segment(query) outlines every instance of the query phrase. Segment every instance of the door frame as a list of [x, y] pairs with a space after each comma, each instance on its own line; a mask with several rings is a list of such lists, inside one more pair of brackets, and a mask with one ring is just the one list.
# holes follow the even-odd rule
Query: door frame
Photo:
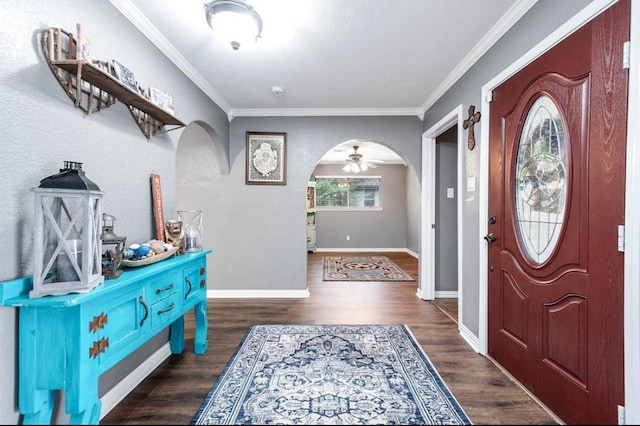
[[[640, 331], [636, 326], [636, 316], [640, 311], [640, 265], [637, 260], [640, 256], [640, 166], [640, 122], [630, 118], [640, 116], [640, 3], [631, 0], [631, 33], [629, 63], [629, 81], [627, 133], [625, 207], [624, 290], [624, 350], [625, 406], [621, 411], [623, 424], [640, 424]], [[488, 351], [488, 246], [482, 237], [488, 233], [488, 202], [489, 126], [484, 124], [481, 128], [480, 146], [479, 221], [478, 249], [479, 258], [479, 352], [486, 356]], [[587, 6], [510, 66], [483, 86], [481, 93], [483, 118], [485, 123], [489, 123], [492, 90], [600, 13], [618, 1], [616, 0], [595, 0]]]
[[429, 129], [422, 134], [422, 159], [421, 230], [422, 230], [419, 268], [420, 278], [417, 296], [424, 300], [435, 300], [435, 212], [436, 204], [435, 200], [437, 192], [436, 183], [436, 138], [457, 124], [457, 172], [456, 176], [457, 242], [458, 304], [458, 328], [461, 328], [461, 317], [463, 310], [463, 295], [464, 291], [462, 276], [463, 255], [462, 222], [462, 175], [464, 168], [463, 160], [464, 156], [463, 132], [464, 110], [463, 105], [459, 105]]

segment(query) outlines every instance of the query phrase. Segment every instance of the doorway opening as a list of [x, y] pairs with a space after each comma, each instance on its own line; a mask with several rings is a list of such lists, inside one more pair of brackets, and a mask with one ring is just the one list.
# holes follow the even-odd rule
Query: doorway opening
[[[462, 176], [464, 153], [464, 147], [461, 143], [463, 130], [464, 110], [461, 104], [423, 134], [422, 181], [421, 242], [420, 271], [420, 284], [417, 295], [423, 300], [434, 300], [438, 297], [458, 297], [458, 328], [463, 326], [462, 318], [464, 297], [463, 263], [462, 218]], [[455, 176], [447, 175], [444, 167], [455, 168]], [[455, 215], [454, 223], [442, 216], [448, 212]], [[454, 152], [450, 153], [452, 145], [455, 145]], [[449, 278], [455, 276], [453, 283]], [[453, 237], [455, 242], [449, 241]], [[455, 270], [451, 271], [452, 264]]]
[[[354, 139], [339, 143], [322, 155], [311, 172], [309, 182], [315, 182], [314, 225], [316, 229], [316, 251], [360, 252], [371, 251], [408, 251], [408, 230], [409, 215], [416, 215], [413, 223], [417, 223], [419, 206], [414, 202], [411, 206], [408, 200], [413, 193], [412, 188], [419, 189], [417, 176], [412, 168], [408, 167], [406, 161], [391, 147], [377, 141]], [[354, 152], [358, 152], [358, 157], [368, 166], [356, 172], [349, 167], [353, 164]], [[416, 243], [411, 251], [418, 252]]]

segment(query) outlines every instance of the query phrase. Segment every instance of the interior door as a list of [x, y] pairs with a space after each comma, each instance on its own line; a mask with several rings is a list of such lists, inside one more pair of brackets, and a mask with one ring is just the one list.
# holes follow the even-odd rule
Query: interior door
[[617, 406], [624, 405], [623, 336], [623, 254], [618, 249], [618, 226], [624, 224], [624, 195], [627, 101], [627, 71], [623, 69], [623, 43], [629, 39], [630, 0], [621, 0], [506, 81], [493, 91], [489, 128], [489, 233], [485, 238], [488, 243], [488, 353], [567, 424], [617, 424]]

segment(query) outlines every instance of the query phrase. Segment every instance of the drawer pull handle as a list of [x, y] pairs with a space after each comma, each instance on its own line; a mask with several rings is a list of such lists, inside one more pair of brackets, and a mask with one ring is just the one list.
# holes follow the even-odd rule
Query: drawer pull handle
[[172, 282], [169, 286], [163, 289], [156, 289], [156, 294], [161, 294], [162, 292], [170, 290], [174, 288], [174, 284]]
[[158, 315], [160, 315], [170, 311], [173, 310], [174, 306], [174, 303], [172, 302], [167, 309], [161, 310], [158, 311]]
[[149, 313], [149, 310], [147, 305], [144, 300], [143, 296], [140, 296], [139, 298], [139, 302], [141, 303], [145, 310], [144, 316], [140, 322], [140, 326], [142, 326], [148, 317]]
[[189, 294], [191, 293], [192, 289], [192, 284], [188, 276], [187, 277], [186, 275], [185, 280], [189, 286], [189, 287], [186, 293], [185, 294], [185, 300], [187, 299]]

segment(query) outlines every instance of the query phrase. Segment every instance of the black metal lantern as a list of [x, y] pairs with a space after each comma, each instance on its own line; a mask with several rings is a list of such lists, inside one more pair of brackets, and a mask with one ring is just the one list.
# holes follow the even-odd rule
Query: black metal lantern
[[114, 223], [116, 219], [114, 216], [103, 213], [103, 224], [102, 233], [100, 237], [102, 241], [102, 273], [106, 279], [111, 279], [119, 277], [123, 271], [120, 268], [121, 262], [123, 257], [123, 253], [126, 242], [126, 237], [118, 237], [114, 232]]
[[82, 169], [82, 163], [66, 161], [59, 173], [41, 180], [39, 187], [35, 188], [34, 247], [34, 263], [33, 290], [29, 292], [31, 297], [89, 292], [104, 281], [101, 269], [101, 242], [99, 230], [99, 223], [102, 210], [102, 193], [97, 185], [86, 177]]

